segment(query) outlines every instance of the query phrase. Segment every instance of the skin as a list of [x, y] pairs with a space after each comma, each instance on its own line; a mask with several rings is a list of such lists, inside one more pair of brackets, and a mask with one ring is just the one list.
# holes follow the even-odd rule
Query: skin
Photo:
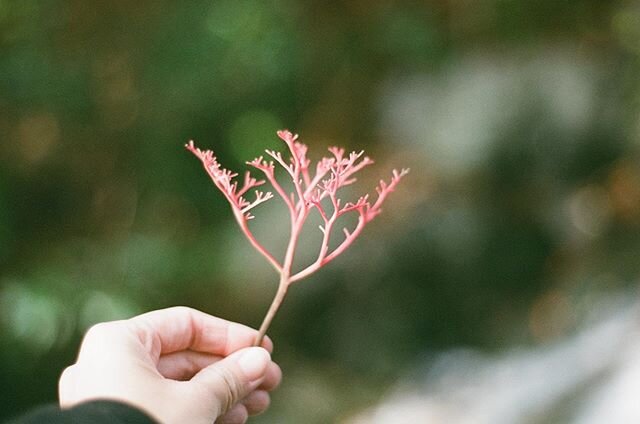
[[244, 424], [249, 416], [264, 412], [270, 404], [270, 392], [280, 384], [282, 374], [279, 366], [271, 360], [272, 342], [266, 337], [261, 347], [250, 347], [257, 335], [257, 331], [243, 325], [223, 320], [186, 307], [175, 307], [151, 312], [126, 320], [98, 324], [90, 329], [84, 337], [76, 363], [64, 370], [59, 382], [59, 395], [61, 408], [69, 408], [83, 402], [100, 399], [109, 399], [124, 402], [141, 409], [161, 423]]

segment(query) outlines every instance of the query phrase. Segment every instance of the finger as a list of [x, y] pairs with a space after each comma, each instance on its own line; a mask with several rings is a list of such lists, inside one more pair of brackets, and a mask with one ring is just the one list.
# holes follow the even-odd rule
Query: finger
[[59, 380], [58, 385], [58, 391], [60, 404], [61, 408], [66, 408], [70, 407], [76, 396], [75, 393], [75, 384], [77, 369], [77, 365], [71, 365], [64, 370]]
[[268, 392], [263, 390], [257, 390], [249, 394], [245, 399], [240, 402], [246, 407], [248, 414], [252, 416], [260, 414], [264, 412], [269, 407], [270, 403], [270, 396]]
[[260, 346], [267, 350], [270, 354], [273, 354], [273, 351], [274, 347], [273, 342], [270, 338], [270, 337], [265, 335]]
[[[209, 315], [187, 307], [174, 307], [167, 309], [149, 312], [126, 321], [136, 333], [143, 344], [151, 354], [153, 359], [157, 361], [162, 354], [185, 350], [191, 350], [224, 356], [244, 347], [251, 346], [257, 336], [257, 331], [246, 326]], [[273, 345], [270, 339], [265, 338], [263, 345], [266, 349], [272, 349]]]
[[[157, 369], [163, 377], [174, 380], [185, 381], [189, 380], [195, 375], [203, 369], [223, 359], [221, 356], [191, 351], [184, 351], [161, 355], [157, 365]], [[282, 379], [282, 372], [279, 366], [275, 362], [271, 362], [268, 366], [262, 383], [258, 388], [262, 390], [271, 391], [278, 387]]]
[[104, 357], [105, 352], [109, 352], [110, 357], [130, 355], [130, 346], [136, 343], [136, 336], [131, 333], [126, 326], [125, 321], [113, 321], [93, 325], [92, 327], [88, 329], [83, 338], [78, 356], [77, 363]]
[[201, 370], [223, 359], [221, 356], [188, 350], [170, 353], [161, 356], [157, 364], [157, 368], [162, 376], [169, 379], [185, 381], [190, 379]]
[[[187, 350], [185, 351], [169, 353], [161, 356], [157, 364], [157, 369], [163, 377], [174, 380], [185, 381], [189, 380], [201, 370], [223, 359], [221, 356]], [[270, 391], [279, 386], [282, 378], [282, 372], [279, 366], [275, 362], [271, 362], [268, 366], [263, 382], [259, 387], [260, 389]]]
[[243, 404], [237, 404], [230, 410], [225, 414], [219, 417], [215, 422], [215, 424], [243, 424], [247, 422], [249, 414], [247, 410]]
[[259, 386], [264, 380], [268, 367], [271, 362], [269, 353], [263, 348], [252, 347], [240, 350], [204, 369], [194, 376], [191, 383], [203, 386], [204, 392], [211, 393], [218, 405], [221, 413], [225, 413]]
[[259, 387], [262, 390], [271, 391], [278, 387], [281, 382], [282, 378], [282, 372], [280, 367], [275, 362], [271, 362], [268, 366], [266, 371], [265, 376], [263, 381]]

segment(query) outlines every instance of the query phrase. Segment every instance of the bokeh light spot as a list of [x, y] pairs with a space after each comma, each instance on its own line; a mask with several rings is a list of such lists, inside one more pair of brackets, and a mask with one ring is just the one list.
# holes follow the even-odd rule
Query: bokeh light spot
[[16, 132], [16, 144], [19, 146], [21, 155], [27, 165], [34, 165], [46, 159], [60, 139], [60, 129], [58, 121], [55, 116], [48, 112], [43, 112], [25, 116], [19, 121]]
[[582, 188], [578, 190], [570, 197], [568, 205], [570, 220], [574, 227], [583, 234], [590, 237], [595, 237], [601, 234], [610, 220], [610, 208], [608, 194], [602, 187], [591, 185]]
[[128, 318], [134, 315], [137, 308], [122, 298], [110, 295], [100, 291], [93, 291], [87, 298], [82, 305], [80, 313], [79, 323], [82, 328], [88, 328], [96, 323]]
[[57, 341], [60, 327], [60, 318], [62, 314], [62, 305], [54, 298], [37, 293], [18, 283], [7, 284], [0, 294], [1, 318], [5, 332], [37, 353], [47, 352]]

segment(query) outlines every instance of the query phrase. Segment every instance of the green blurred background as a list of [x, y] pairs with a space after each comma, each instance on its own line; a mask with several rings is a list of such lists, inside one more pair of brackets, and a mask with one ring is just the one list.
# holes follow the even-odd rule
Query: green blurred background
[[[640, 273], [640, 4], [632, 1], [566, 0], [293, 1], [229, 0], [156, 1], [0, 0], [0, 382], [0, 418], [11, 416], [38, 403], [55, 400], [57, 376], [74, 358], [81, 336], [91, 324], [173, 305], [187, 305], [226, 318], [258, 327], [276, 288], [276, 275], [243, 238], [224, 199], [183, 145], [189, 139], [215, 151], [224, 165], [239, 171], [265, 148], [281, 148], [274, 131], [286, 127], [298, 132], [317, 158], [329, 144], [367, 151], [377, 163], [363, 174], [358, 188], [365, 192], [396, 166], [413, 170], [379, 216], [350, 250], [323, 271], [293, 287], [270, 332], [285, 378], [269, 412], [255, 423], [336, 423], [379, 400], [388, 387], [434, 353], [458, 345], [494, 352], [512, 345], [540, 345], [572, 333], [579, 315], [599, 294], [633, 287]], [[287, 221], [275, 204], [256, 210], [255, 231], [277, 252], [289, 235]], [[311, 257], [316, 251], [312, 241], [302, 245], [301, 258]]]

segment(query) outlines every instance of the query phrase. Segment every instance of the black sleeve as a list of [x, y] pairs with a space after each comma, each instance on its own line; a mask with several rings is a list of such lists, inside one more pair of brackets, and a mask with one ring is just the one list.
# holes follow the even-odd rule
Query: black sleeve
[[93, 401], [84, 403], [69, 409], [61, 410], [55, 405], [49, 405], [38, 408], [25, 415], [10, 421], [6, 424], [101, 424], [157, 424], [157, 422], [141, 411], [131, 406], [122, 403], [111, 401]]

